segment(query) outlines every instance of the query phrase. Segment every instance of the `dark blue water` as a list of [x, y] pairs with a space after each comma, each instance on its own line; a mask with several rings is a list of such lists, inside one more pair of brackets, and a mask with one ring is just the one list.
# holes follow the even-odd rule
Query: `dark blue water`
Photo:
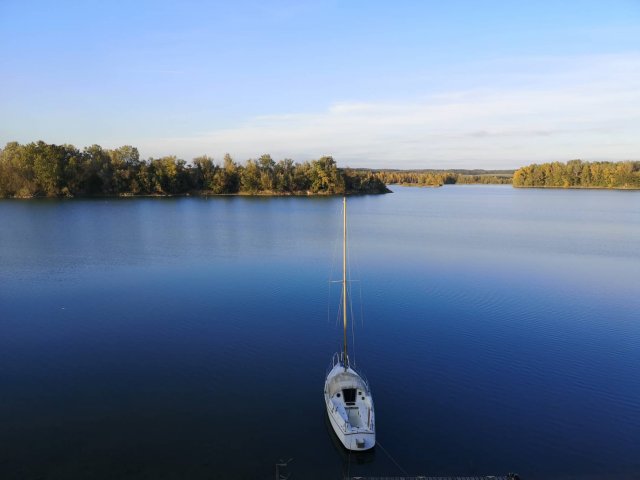
[[210, 198], [0, 201], [0, 479], [151, 479], [272, 478], [277, 459], [294, 457], [289, 469], [293, 479], [388, 474], [462, 475], [517, 472], [524, 478], [636, 478], [640, 469], [640, 192], [529, 190], [500, 186], [453, 186], [436, 189], [394, 188], [395, 194], [349, 198], [356, 358], [371, 381], [376, 407], [379, 446], [368, 456], [349, 456], [335, 445], [326, 424], [322, 392], [325, 370], [342, 337], [336, 322], [339, 286], [330, 289], [329, 277], [339, 277], [340, 198]]

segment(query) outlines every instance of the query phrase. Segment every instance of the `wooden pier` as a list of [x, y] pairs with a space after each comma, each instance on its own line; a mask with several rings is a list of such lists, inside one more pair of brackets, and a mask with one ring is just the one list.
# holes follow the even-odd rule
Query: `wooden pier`
[[510, 474], [505, 476], [494, 476], [490, 475], [484, 476], [380, 476], [376, 477], [366, 476], [357, 476], [345, 477], [345, 480], [518, 480], [519, 476], [514, 474]]

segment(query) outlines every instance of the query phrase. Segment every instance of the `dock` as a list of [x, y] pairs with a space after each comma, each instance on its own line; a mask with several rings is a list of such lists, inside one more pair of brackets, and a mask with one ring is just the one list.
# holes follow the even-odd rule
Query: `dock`
[[345, 480], [519, 480], [519, 476], [515, 474], [509, 474], [502, 476], [495, 476], [491, 475], [481, 476], [378, 476], [374, 477], [370, 476], [359, 476], [345, 477]]

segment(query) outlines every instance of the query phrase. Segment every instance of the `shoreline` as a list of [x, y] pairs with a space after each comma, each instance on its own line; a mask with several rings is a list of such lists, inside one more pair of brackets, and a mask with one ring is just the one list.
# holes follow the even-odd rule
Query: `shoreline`
[[512, 185], [514, 189], [515, 188], [545, 189], [568, 190], [615, 190], [636, 191], [640, 190], [640, 187], [628, 186], [630, 187], [613, 187], [591, 186], [534, 186]]
[[[327, 197], [375, 195], [382, 195], [394, 192], [388, 188], [382, 192], [363, 192], [355, 191], [339, 193], [309, 192], [280, 192], [266, 191], [260, 192], [214, 193], [210, 191], [195, 191], [175, 194], [165, 193], [143, 194], [124, 193], [116, 194], [82, 195], [68, 195], [48, 196], [44, 195], [0, 197], [0, 200], [17, 200], [72, 199], [98, 199], [153, 198], [192, 197], [206, 198], [211, 197]], [[507, 185], [517, 189], [538, 189], [561, 190], [607, 190], [630, 191], [640, 191], [640, 187], [629, 186], [625, 187], [575, 186], [529, 186], [501, 184], [459, 183], [461, 184], [450, 184], [454, 186], [479, 185]], [[387, 188], [395, 186], [418, 188], [440, 188], [446, 185], [425, 185], [406, 183], [387, 184]]]
[[360, 192], [356, 191], [352, 192], [334, 193], [310, 192], [261, 192], [251, 193], [247, 192], [227, 193], [215, 193], [208, 191], [200, 191], [172, 194], [168, 193], [140, 194], [125, 193], [115, 194], [83, 195], [66, 195], [51, 196], [41, 195], [0, 197], [0, 200], [37, 200], [56, 199], [60, 200], [89, 199], [93, 199], [158, 198], [185, 197], [292, 197], [316, 197], [378, 195], [393, 193], [392, 191], [387, 189], [387, 191], [381, 192]]
[[389, 186], [395, 186], [412, 187], [433, 188], [439, 188], [443, 186], [445, 184], [435, 185], [424, 185], [412, 183], [393, 183], [388, 185]]

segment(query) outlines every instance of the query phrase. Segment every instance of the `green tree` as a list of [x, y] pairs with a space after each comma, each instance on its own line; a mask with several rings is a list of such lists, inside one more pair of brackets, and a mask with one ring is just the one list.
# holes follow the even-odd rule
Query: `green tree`
[[254, 194], [258, 192], [260, 188], [261, 184], [261, 173], [259, 165], [255, 160], [249, 159], [246, 163], [241, 173], [241, 190], [248, 193]]
[[311, 187], [311, 172], [312, 168], [310, 162], [305, 162], [294, 167], [293, 178], [293, 186], [292, 190], [299, 192], [308, 192]]
[[230, 194], [237, 193], [240, 188], [240, 169], [229, 153], [226, 153], [223, 160], [223, 168], [221, 172], [220, 183], [222, 191], [216, 193], [225, 193]]
[[25, 147], [16, 142], [8, 142], [4, 148], [0, 157], [0, 164], [2, 169], [0, 179], [0, 190], [3, 196], [13, 196], [26, 197], [34, 195], [37, 190], [33, 165], [33, 158], [29, 156]]
[[135, 190], [139, 191], [139, 185], [137, 185], [136, 179], [141, 165], [139, 153], [137, 148], [127, 145], [116, 149], [107, 151], [110, 161], [110, 168], [108, 169], [111, 175], [110, 184], [113, 193], [120, 193], [131, 192]]
[[192, 182], [195, 189], [200, 190], [206, 189], [209, 190], [214, 190], [216, 186], [216, 182], [215, 179], [217, 171], [219, 167], [215, 165], [212, 158], [205, 155], [194, 158], [192, 164], [193, 162]]
[[111, 193], [111, 184], [113, 173], [111, 167], [109, 154], [100, 146], [95, 144], [85, 148], [83, 152], [83, 158], [81, 171], [82, 173], [82, 180], [81, 182], [84, 193], [89, 194], [98, 194]]
[[270, 191], [274, 190], [275, 180], [274, 176], [274, 172], [275, 162], [269, 154], [263, 154], [258, 160], [258, 164], [260, 172], [260, 189], [264, 191]]
[[187, 192], [190, 187], [189, 176], [186, 170], [186, 162], [174, 156], [168, 156], [157, 159], [150, 160], [150, 169], [152, 173], [152, 186], [154, 193], [175, 194]]
[[289, 159], [282, 159], [274, 166], [274, 190], [280, 193], [292, 192], [294, 188], [294, 176], [295, 168], [293, 160]]
[[334, 159], [329, 156], [324, 156], [317, 160], [311, 162], [310, 178], [311, 182], [311, 191], [315, 193], [328, 193], [332, 194], [339, 193], [344, 193], [345, 190], [344, 179], [339, 173]]

